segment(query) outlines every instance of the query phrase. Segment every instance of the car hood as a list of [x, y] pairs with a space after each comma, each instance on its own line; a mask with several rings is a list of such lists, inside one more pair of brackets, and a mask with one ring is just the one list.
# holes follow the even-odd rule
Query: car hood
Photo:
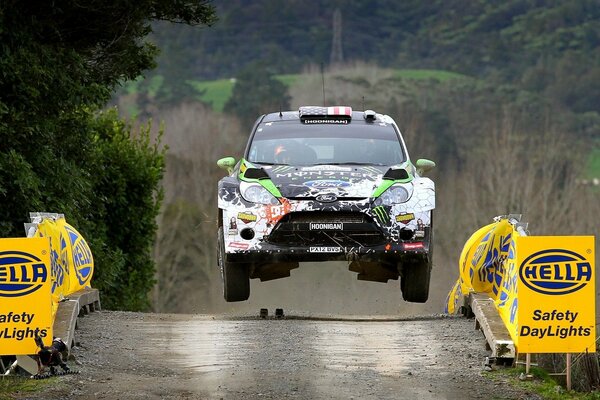
[[371, 196], [376, 188], [381, 184], [383, 175], [390, 168], [386, 166], [327, 165], [318, 165], [316, 166], [269, 166], [264, 168], [274, 184], [279, 190], [283, 197], [292, 198], [313, 198], [322, 194], [332, 194], [339, 198], [367, 198]]

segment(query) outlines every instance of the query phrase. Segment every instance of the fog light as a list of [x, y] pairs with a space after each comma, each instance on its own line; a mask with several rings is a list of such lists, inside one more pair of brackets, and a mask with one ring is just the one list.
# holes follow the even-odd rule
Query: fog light
[[414, 233], [412, 230], [408, 229], [401, 229], [400, 232], [400, 238], [403, 240], [409, 240], [413, 238]]
[[243, 239], [247, 240], [251, 240], [254, 238], [255, 234], [254, 230], [250, 228], [246, 228], [242, 230], [241, 229], [240, 235]]

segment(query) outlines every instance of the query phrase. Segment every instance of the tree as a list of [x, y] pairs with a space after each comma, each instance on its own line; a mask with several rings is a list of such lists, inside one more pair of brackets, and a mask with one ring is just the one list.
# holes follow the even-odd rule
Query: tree
[[[148, 228], [148, 233], [139, 237], [136, 246], [128, 247], [131, 243], [109, 239], [107, 235], [115, 230], [111, 215], [121, 215], [142, 203], [149, 207], [143, 212], [158, 213], [157, 179], [162, 173], [161, 155], [146, 151], [149, 146], [129, 138], [130, 128], [123, 125], [115, 115], [97, 116], [98, 110], [107, 102], [114, 87], [125, 80], [134, 78], [153, 66], [157, 48], [143, 39], [151, 30], [151, 20], [164, 20], [192, 24], [211, 24], [215, 19], [214, 10], [207, 2], [151, 0], [113, 2], [101, 0], [81, 2], [69, 0], [37, 1], [0, 0], [0, 172], [0, 236], [23, 236], [22, 227], [30, 211], [54, 211], [64, 213], [68, 221], [78, 228], [91, 244], [97, 266], [98, 286], [110, 289], [109, 282], [120, 282], [124, 288], [127, 284], [137, 296], [145, 297], [153, 276], [147, 273], [147, 259], [138, 263], [129, 256], [131, 252], [140, 251], [139, 257], [146, 257], [146, 248], [150, 248], [155, 227], [135, 218], [130, 219], [132, 233]], [[138, 181], [149, 190], [130, 192], [118, 204], [108, 197], [99, 196], [103, 189], [117, 185], [132, 186]], [[148, 307], [148, 301], [123, 302], [117, 293], [107, 292], [102, 302], [118, 308], [143, 309]], [[119, 171], [112, 171], [121, 159], [110, 156], [109, 142], [118, 147], [128, 156], [138, 155], [137, 160]], [[142, 270], [123, 275], [114, 268], [136, 268], [143, 264]], [[106, 180], [101, 184], [96, 180], [101, 177]], [[145, 282], [138, 285], [134, 279]]]
[[237, 114], [244, 126], [250, 129], [256, 118], [263, 114], [279, 110], [287, 110], [290, 106], [290, 97], [287, 93], [287, 89], [285, 85], [276, 79], [266, 66], [260, 63], [253, 63], [243, 69], [237, 77], [232, 93], [231, 97], [225, 105], [224, 110], [230, 112]]

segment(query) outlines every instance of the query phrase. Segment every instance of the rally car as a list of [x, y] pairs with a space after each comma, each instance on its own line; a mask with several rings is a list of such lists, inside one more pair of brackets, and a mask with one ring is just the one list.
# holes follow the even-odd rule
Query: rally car
[[329, 107], [305, 106], [296, 111], [277, 112], [261, 116], [255, 123], [242, 159], [221, 158], [217, 164], [229, 174], [218, 182], [218, 265], [221, 269], [225, 300], [229, 302], [248, 300], [250, 292], [249, 278], [257, 278], [263, 281], [286, 277], [302, 262], [342, 260], [349, 262], [349, 270], [358, 273], [358, 279], [379, 282], [399, 279], [403, 298], [411, 302], [425, 302], [428, 298], [432, 263], [433, 233], [432, 217], [435, 206], [435, 182], [422, 175], [436, 165], [432, 160], [420, 159], [412, 164], [400, 131], [392, 118], [369, 110], [362, 112], [343, 106]]

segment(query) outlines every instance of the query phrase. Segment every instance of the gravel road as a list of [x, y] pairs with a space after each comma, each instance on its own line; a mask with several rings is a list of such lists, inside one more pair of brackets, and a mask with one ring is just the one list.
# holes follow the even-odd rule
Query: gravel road
[[80, 370], [80, 374], [56, 378], [57, 382], [41, 393], [23, 398], [42, 399], [387, 399], [525, 399], [530, 397], [482, 375], [484, 358], [487, 354], [482, 334], [474, 329], [474, 321], [456, 317], [436, 316], [395, 319], [382, 317], [375, 319], [314, 317], [287, 315], [282, 319], [269, 318], [170, 314], [153, 314], [99, 311], [80, 319], [77, 334], [78, 345], [73, 351], [76, 360], [69, 361], [70, 367]]

